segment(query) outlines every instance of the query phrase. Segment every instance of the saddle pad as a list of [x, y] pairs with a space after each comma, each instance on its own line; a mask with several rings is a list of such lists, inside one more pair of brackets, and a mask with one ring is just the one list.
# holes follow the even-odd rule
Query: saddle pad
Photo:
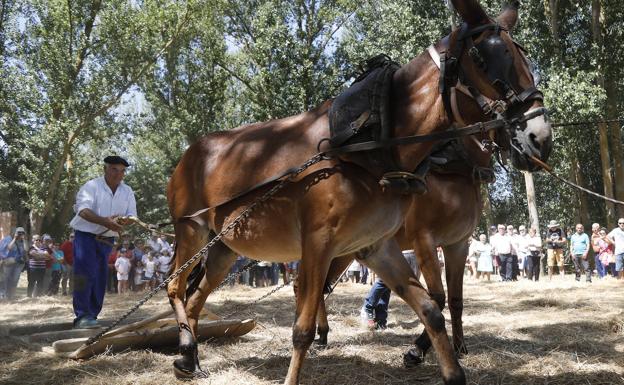
[[366, 61], [366, 71], [356, 79], [350, 87], [334, 99], [329, 111], [330, 133], [330, 145], [335, 148], [345, 145], [373, 140], [378, 141], [388, 138], [390, 134], [389, 115], [388, 111], [389, 95], [391, 89], [392, 75], [400, 66], [385, 55], [379, 55]]

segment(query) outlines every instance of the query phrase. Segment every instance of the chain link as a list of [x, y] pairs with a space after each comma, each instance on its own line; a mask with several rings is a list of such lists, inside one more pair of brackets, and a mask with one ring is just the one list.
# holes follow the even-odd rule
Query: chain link
[[[199, 259], [207, 255], [208, 251], [228, 233], [242, 223], [243, 219], [248, 218], [251, 212], [259, 205], [265, 202], [306, 169], [319, 162], [326, 159], [325, 154], [321, 152], [311, 158], [289, 174], [277, 184], [250, 205], [244, 210], [229, 224], [177, 270], [168, 277], [125, 313], [102, 331], [90, 338], [85, 342], [85, 346], [89, 346], [100, 340], [102, 336], [113, 329], [161, 290]], [[227, 279], [216, 288], [221, 288], [227, 280]], [[250, 264], [247, 268], [251, 268], [254, 264]], [[277, 291], [274, 289], [271, 293]]]

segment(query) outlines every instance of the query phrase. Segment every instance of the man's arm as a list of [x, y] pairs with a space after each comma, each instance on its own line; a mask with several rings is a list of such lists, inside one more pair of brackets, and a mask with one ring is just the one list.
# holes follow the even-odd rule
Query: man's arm
[[123, 226], [119, 224], [115, 221], [116, 216], [106, 217], [102, 217], [96, 214], [89, 208], [85, 208], [80, 211], [78, 215], [84, 219], [88, 221], [105, 227], [112, 231], [119, 232], [123, 230]]

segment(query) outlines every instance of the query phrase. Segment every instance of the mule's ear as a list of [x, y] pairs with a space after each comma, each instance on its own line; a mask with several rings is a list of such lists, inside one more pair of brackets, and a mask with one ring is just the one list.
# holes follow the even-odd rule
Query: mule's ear
[[484, 24], [489, 22], [489, 18], [487, 14], [481, 6], [478, 0], [451, 0], [454, 7], [465, 22], [466, 21], [469, 25], [475, 25]]
[[520, 6], [520, 2], [516, 0], [505, 5], [500, 15], [495, 20], [504, 28], [509, 31], [513, 29], [516, 24], [518, 20], [518, 10]]

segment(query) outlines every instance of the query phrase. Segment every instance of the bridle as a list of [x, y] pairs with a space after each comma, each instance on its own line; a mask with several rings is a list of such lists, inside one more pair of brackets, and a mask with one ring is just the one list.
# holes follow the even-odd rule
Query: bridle
[[[498, 24], [492, 23], [470, 28], [467, 23], [463, 23], [453, 38], [453, 34], [446, 36], [435, 46], [430, 46], [427, 50], [440, 71], [439, 84], [439, 91], [442, 96], [445, 111], [450, 120], [461, 126], [467, 126], [466, 121], [461, 113], [457, 99], [459, 92], [475, 101], [484, 115], [491, 119], [510, 119], [508, 112], [518, 106], [534, 100], [543, 101], [543, 94], [535, 86], [534, 80], [533, 86], [519, 90], [512, 79], [514, 56], [508, 52], [501, 56], [496, 50], [506, 49], [507, 45], [501, 34], [505, 29]], [[460, 59], [465, 50], [477, 68], [484, 72], [490, 84], [499, 93], [498, 98], [493, 99], [480, 92], [466, 75], [464, 70], [460, 64]], [[529, 68], [530, 64], [524, 53], [524, 48], [510, 38], [516, 47], [522, 52], [521, 56]], [[474, 38], [487, 30], [492, 30], [494, 33], [484, 37], [475, 44]], [[540, 108], [538, 112], [532, 109], [531, 118], [547, 114], [546, 108]]]

